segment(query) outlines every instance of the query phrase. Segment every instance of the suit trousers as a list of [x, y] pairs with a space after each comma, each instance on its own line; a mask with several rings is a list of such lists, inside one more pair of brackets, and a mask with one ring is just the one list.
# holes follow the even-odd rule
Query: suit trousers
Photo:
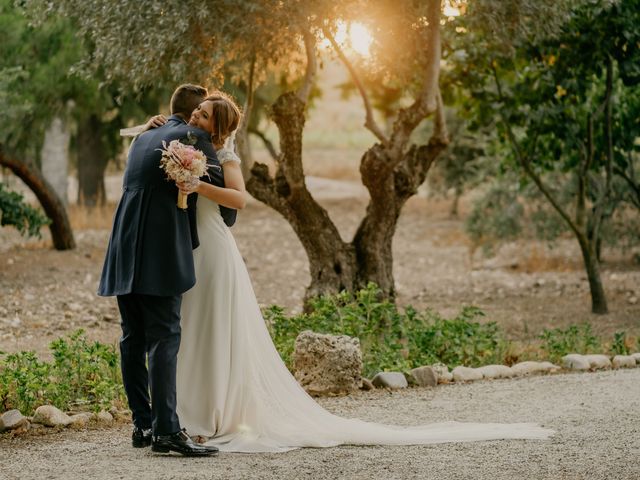
[[117, 297], [121, 317], [122, 336], [120, 341], [121, 365], [124, 386], [135, 425], [144, 429], [153, 428], [153, 435], [167, 435], [175, 433], [181, 429], [176, 411], [176, 378], [177, 356], [181, 339], [180, 312], [182, 296], [157, 296], [131, 293]]

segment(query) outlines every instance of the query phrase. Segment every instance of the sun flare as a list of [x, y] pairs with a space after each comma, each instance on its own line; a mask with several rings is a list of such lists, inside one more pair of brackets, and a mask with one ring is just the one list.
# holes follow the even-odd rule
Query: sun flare
[[[341, 48], [345, 48], [361, 56], [366, 57], [370, 56], [370, 48], [373, 41], [373, 38], [369, 30], [361, 22], [352, 22], [348, 24], [344, 22], [339, 22], [335, 31], [334, 36], [337, 43]], [[327, 49], [331, 48], [330, 42], [326, 39], [322, 41], [322, 46]]]
[[358, 22], [355, 22], [350, 24], [349, 33], [349, 42], [351, 47], [354, 51], [362, 56], [369, 56], [371, 44], [372, 44], [373, 38], [369, 30], [362, 24]]

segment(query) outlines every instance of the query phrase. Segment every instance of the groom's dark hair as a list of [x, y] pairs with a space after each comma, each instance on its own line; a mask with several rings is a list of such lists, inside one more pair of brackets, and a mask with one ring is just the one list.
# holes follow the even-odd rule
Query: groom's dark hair
[[208, 93], [206, 88], [198, 85], [188, 84], [183, 84], [176, 88], [171, 98], [170, 105], [171, 114], [180, 115], [188, 120], [195, 108], [204, 100]]

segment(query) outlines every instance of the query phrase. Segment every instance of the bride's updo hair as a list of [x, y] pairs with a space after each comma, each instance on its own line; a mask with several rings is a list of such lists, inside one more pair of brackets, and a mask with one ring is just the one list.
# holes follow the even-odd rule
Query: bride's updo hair
[[207, 97], [204, 101], [211, 101], [213, 105], [212, 118], [211, 116], [212, 126], [212, 140], [215, 145], [223, 144], [224, 142], [239, 125], [241, 117], [241, 113], [240, 109], [231, 97], [223, 92], [217, 91]]

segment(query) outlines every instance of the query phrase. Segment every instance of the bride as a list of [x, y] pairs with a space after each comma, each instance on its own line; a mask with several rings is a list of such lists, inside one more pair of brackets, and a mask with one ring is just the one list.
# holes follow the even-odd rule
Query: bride
[[338, 417], [326, 411], [309, 396], [290, 373], [275, 348], [262, 317], [246, 267], [229, 228], [223, 222], [218, 205], [239, 209], [245, 206], [245, 189], [238, 158], [228, 140], [239, 124], [240, 110], [227, 95], [217, 94], [207, 98], [193, 113], [190, 123], [210, 133], [224, 172], [225, 188], [216, 187], [203, 182], [179, 186], [185, 191], [198, 193], [197, 208], [197, 225], [202, 244], [193, 252], [197, 284], [183, 296], [181, 315], [182, 339], [178, 357], [177, 382], [177, 409], [182, 426], [192, 435], [201, 437], [208, 444], [230, 452], [282, 452], [301, 447], [328, 447], [344, 444], [368, 444], [404, 445], [506, 439], [545, 439], [554, 432], [529, 423], [501, 424], [447, 422], [413, 427], [397, 427]]

